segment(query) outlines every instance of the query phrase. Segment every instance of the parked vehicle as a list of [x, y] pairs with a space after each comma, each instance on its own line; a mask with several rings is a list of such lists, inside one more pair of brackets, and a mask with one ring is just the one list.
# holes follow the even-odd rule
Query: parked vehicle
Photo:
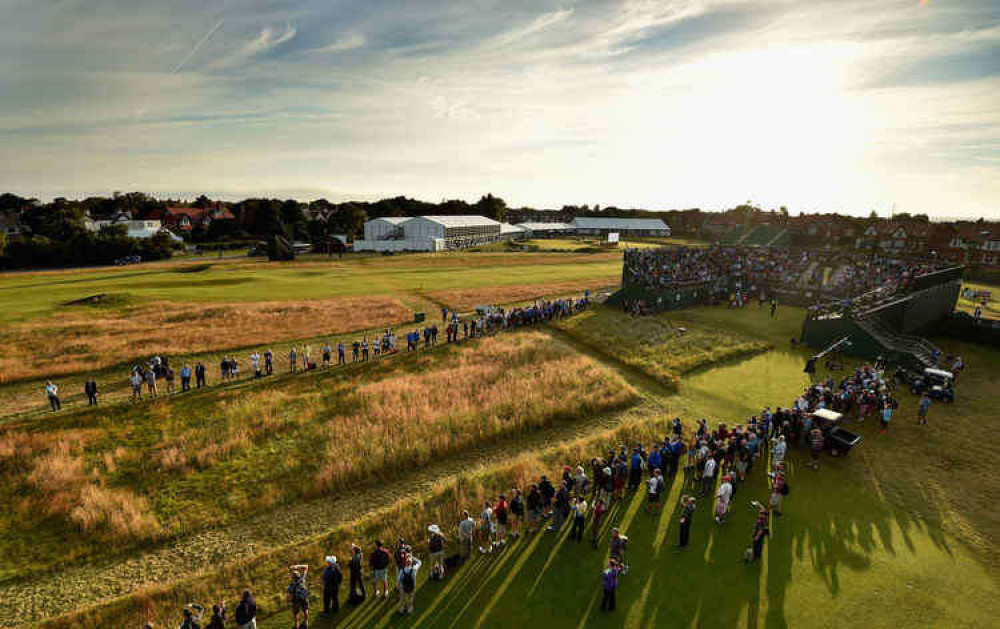
[[918, 395], [926, 391], [931, 398], [941, 400], [950, 403], [954, 401], [954, 390], [953, 386], [954, 376], [951, 372], [933, 368], [925, 368], [922, 375], [910, 370], [900, 369], [893, 375], [897, 382], [909, 388], [913, 394]]
[[119, 266], [123, 266], [132, 264], [136, 264], [141, 262], [141, 256], [137, 255], [130, 255], [115, 260], [114, 264]]

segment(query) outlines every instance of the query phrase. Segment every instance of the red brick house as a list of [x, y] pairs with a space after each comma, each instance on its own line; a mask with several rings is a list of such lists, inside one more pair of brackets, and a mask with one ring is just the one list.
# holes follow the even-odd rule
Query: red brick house
[[224, 207], [220, 202], [216, 202], [214, 206], [207, 208], [181, 207], [168, 207], [153, 213], [152, 218], [158, 218], [166, 226], [180, 232], [189, 233], [199, 227], [207, 229], [213, 221], [224, 220], [232, 221], [236, 219], [228, 208]]

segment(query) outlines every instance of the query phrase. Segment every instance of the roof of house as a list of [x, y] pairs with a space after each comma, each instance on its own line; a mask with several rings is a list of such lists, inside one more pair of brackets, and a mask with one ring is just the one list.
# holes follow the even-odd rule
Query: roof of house
[[668, 230], [669, 228], [661, 219], [654, 219], [616, 218], [601, 218], [579, 217], [574, 219], [573, 223], [575, 227], [587, 229], [612, 229], [635, 230]]
[[524, 230], [535, 231], [567, 231], [573, 229], [573, 225], [559, 222], [523, 222], [516, 225]]
[[513, 225], [505, 222], [501, 222], [500, 227], [501, 234], [521, 233], [526, 230], [524, 228], [518, 225]]
[[401, 224], [411, 219], [413, 217], [405, 217], [385, 216], [383, 217], [376, 217], [369, 220], [368, 222], [371, 222], [379, 220], [395, 225]]
[[164, 217], [168, 216], [173, 217], [187, 216], [192, 219], [202, 219], [207, 215], [213, 213], [217, 208], [223, 219], [235, 219], [235, 217], [227, 208], [223, 207], [218, 208], [212, 207], [208, 208], [178, 207], [168, 207], [158, 214]]
[[431, 216], [421, 216], [416, 218], [425, 220], [437, 223], [445, 227], [462, 227], [485, 226], [499, 225], [501, 223], [483, 216], [471, 215], [465, 215], [445, 216], [433, 215]]

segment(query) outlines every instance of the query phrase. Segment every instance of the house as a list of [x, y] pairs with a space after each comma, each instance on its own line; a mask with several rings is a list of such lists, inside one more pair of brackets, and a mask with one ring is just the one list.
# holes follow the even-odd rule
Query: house
[[19, 237], [29, 234], [31, 231], [27, 225], [21, 222], [21, 213], [14, 210], [0, 211], [0, 232], [10, 238]]
[[164, 209], [154, 211], [149, 217], [153, 219], [159, 219], [165, 227], [184, 233], [189, 233], [197, 228], [207, 229], [212, 222], [222, 220], [234, 221], [235, 217], [230, 210], [217, 201], [213, 206], [206, 208], [184, 207], [168, 207]]
[[992, 223], [965, 223], [956, 227], [949, 243], [949, 253], [962, 263], [992, 267], [1000, 267], [1000, 224]]

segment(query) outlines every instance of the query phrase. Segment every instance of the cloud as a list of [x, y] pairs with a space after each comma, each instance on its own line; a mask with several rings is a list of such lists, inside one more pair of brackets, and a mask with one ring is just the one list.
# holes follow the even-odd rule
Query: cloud
[[275, 48], [284, 43], [289, 41], [295, 37], [297, 33], [297, 29], [290, 24], [286, 24], [283, 31], [280, 32], [270, 26], [262, 29], [258, 35], [244, 46], [243, 51], [244, 56], [250, 57], [259, 55]]
[[499, 34], [489, 39], [485, 44], [487, 48], [507, 46], [542, 32], [554, 26], [567, 21], [573, 14], [574, 8], [567, 8], [546, 13], [539, 16], [527, 24]]
[[356, 49], [362, 47], [366, 44], [366, 39], [364, 35], [360, 33], [354, 32], [342, 36], [329, 45], [316, 49], [315, 52], [322, 53], [333, 53], [346, 51]]

